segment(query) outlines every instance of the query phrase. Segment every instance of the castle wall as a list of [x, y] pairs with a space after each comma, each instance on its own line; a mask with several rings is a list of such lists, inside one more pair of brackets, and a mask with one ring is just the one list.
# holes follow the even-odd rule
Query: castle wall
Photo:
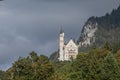
[[78, 47], [72, 39], [67, 43], [67, 45], [64, 44], [64, 33], [61, 33], [60, 36], [59, 49], [59, 59], [58, 57], [59, 61], [65, 61], [66, 60], [67, 61], [73, 59], [75, 59], [78, 53]]

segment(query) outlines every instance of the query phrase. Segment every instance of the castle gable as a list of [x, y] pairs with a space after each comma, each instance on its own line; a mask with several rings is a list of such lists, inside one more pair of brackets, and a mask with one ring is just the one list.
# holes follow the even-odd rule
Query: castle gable
[[64, 56], [65, 60], [70, 60], [71, 58], [75, 59], [78, 53], [78, 47], [72, 39], [67, 43], [66, 47], [65, 45]]
[[66, 47], [77, 47], [77, 46], [73, 40], [71, 39], [66, 45]]

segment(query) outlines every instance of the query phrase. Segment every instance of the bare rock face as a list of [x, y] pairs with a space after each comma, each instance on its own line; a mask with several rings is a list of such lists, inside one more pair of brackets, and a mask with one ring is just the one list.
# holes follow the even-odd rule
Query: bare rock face
[[83, 27], [80, 38], [79, 41], [80, 39], [79, 44], [80, 48], [81, 46], [85, 46], [90, 45], [95, 42], [95, 33], [98, 28], [97, 26], [98, 26], [97, 22], [89, 21], [89, 19]]

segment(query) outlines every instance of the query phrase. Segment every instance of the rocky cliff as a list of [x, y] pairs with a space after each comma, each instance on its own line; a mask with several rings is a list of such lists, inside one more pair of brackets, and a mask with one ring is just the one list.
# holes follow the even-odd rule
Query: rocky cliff
[[88, 20], [83, 27], [80, 38], [79, 39], [79, 46], [86, 46], [91, 44], [95, 42], [95, 33], [98, 28], [98, 24], [99, 23], [95, 22]]
[[99, 46], [103, 45], [105, 42], [114, 43], [114, 42], [118, 42], [120, 39], [119, 34], [120, 36], [120, 6], [116, 9], [112, 9], [114, 10], [110, 13], [106, 13], [106, 15], [104, 16], [98, 17], [94, 17], [94, 16], [89, 18], [83, 27], [82, 31], [81, 32], [80, 39], [79, 37], [78, 41], [80, 48], [81, 46], [85, 46], [92, 45], [94, 43], [98, 45]]

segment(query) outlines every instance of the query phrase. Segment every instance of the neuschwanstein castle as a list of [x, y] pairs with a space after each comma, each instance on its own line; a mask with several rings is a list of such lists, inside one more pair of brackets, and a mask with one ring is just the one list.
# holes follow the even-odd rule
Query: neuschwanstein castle
[[72, 59], [70, 58], [75, 59], [78, 53], [78, 46], [74, 41], [73, 39], [69, 39], [71, 40], [67, 43], [64, 42], [64, 33], [62, 29], [61, 28], [60, 35], [59, 48], [59, 59], [58, 57], [59, 61], [67, 61]]

